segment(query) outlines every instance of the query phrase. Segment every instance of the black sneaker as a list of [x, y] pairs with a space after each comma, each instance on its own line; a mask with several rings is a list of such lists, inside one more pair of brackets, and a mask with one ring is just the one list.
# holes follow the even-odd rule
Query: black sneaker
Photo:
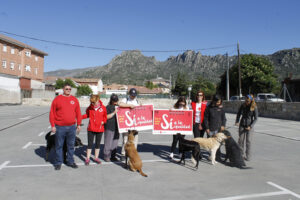
[[119, 161], [116, 157], [112, 157], [111, 159], [110, 157], [110, 161], [115, 162]]
[[61, 169], [61, 165], [55, 165], [54, 168], [56, 170], [60, 170]]
[[73, 164], [68, 164], [66, 165], [74, 169], [78, 168], [77, 164], [75, 163], [71, 163]]

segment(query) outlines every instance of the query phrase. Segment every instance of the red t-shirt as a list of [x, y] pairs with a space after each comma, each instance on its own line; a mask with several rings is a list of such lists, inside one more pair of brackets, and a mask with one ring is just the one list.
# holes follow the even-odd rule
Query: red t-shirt
[[80, 107], [77, 98], [73, 96], [68, 96], [58, 95], [53, 101], [51, 105], [50, 115], [49, 118], [51, 126], [54, 127], [55, 125], [62, 126], [70, 126], [75, 124], [80, 125], [82, 120]]

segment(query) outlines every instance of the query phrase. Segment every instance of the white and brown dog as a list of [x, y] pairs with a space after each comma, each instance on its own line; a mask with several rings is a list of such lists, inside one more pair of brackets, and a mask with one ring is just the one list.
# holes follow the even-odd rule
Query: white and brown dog
[[208, 138], [204, 138], [198, 137], [191, 140], [197, 142], [200, 146], [200, 148], [210, 152], [211, 163], [214, 165], [216, 163], [217, 163], [215, 159], [216, 157], [216, 152], [219, 148], [222, 143], [224, 143], [225, 139], [229, 138], [223, 133], [218, 133], [213, 136], [213, 137]]

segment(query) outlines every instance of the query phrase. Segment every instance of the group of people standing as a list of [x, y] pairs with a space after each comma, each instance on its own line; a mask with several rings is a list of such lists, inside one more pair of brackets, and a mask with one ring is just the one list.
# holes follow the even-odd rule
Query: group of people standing
[[[81, 123], [82, 119], [89, 118], [89, 124], [87, 128], [87, 133], [88, 143], [86, 153], [85, 166], [90, 164], [92, 148], [95, 140], [95, 156], [93, 161], [98, 164], [102, 164], [99, 158], [100, 148], [100, 143], [104, 132], [104, 147], [103, 151], [104, 157], [104, 161], [118, 161], [116, 155], [117, 151], [118, 141], [121, 135], [123, 139], [121, 154], [121, 160], [125, 155], [124, 146], [128, 139], [127, 133], [119, 133], [116, 115], [118, 111], [117, 107], [126, 107], [133, 108], [140, 105], [137, 99], [137, 91], [134, 87], [129, 90], [129, 96], [121, 101], [115, 93], [111, 95], [108, 105], [104, 106], [98, 95], [91, 95], [90, 100], [90, 104], [84, 115], [81, 115], [80, 105], [76, 97], [71, 95], [71, 86], [67, 84], [63, 87], [63, 94], [56, 97], [51, 104], [50, 114], [49, 118], [51, 126], [51, 130], [55, 135], [55, 155], [54, 166], [55, 170], [60, 170], [63, 160], [62, 150], [65, 140], [67, 144], [67, 152], [66, 165], [76, 169], [78, 167], [73, 158], [76, 133], [81, 130]], [[222, 100], [218, 95], [214, 95], [210, 104], [206, 103], [204, 92], [200, 90], [196, 96], [196, 100], [188, 106], [185, 97], [179, 97], [177, 101], [172, 109], [177, 110], [193, 110], [193, 129], [194, 137], [204, 137], [204, 133], [207, 132], [207, 137], [211, 137], [218, 132], [225, 129], [226, 121], [225, 113], [223, 109]], [[236, 124], [239, 125], [239, 143], [242, 150], [246, 139], [246, 154], [245, 159], [250, 160], [250, 142], [253, 132], [253, 128], [258, 116], [257, 108], [253, 97], [248, 95], [244, 104], [240, 108], [236, 120]], [[173, 158], [176, 147], [179, 137], [184, 137], [184, 135], [173, 135], [170, 157]], [[138, 137], [136, 134], [134, 143], [137, 149]]]

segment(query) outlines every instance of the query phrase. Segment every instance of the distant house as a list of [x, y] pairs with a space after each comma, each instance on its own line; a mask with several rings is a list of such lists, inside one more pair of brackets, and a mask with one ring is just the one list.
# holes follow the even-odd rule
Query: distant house
[[48, 55], [48, 54], [42, 51], [21, 42], [7, 36], [0, 34], [0, 58], [1, 62], [0, 73], [12, 75], [20, 77], [24, 77], [26, 79], [42, 81], [44, 72], [44, 57]]
[[170, 81], [162, 78], [163, 77], [158, 77], [154, 79], [151, 79], [150, 82], [151, 82], [155, 85], [158, 85], [160, 87], [169, 88], [170, 84]]

